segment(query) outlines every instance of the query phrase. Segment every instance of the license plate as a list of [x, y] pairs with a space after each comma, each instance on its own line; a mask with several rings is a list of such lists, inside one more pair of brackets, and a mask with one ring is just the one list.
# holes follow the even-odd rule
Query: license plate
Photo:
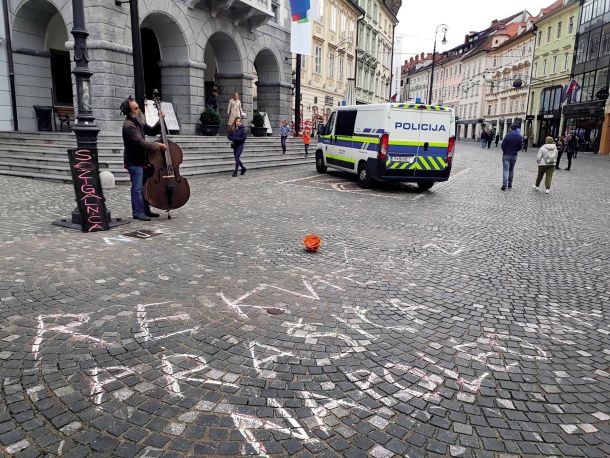
[[391, 156], [390, 159], [391, 162], [412, 163], [415, 161], [415, 156]]

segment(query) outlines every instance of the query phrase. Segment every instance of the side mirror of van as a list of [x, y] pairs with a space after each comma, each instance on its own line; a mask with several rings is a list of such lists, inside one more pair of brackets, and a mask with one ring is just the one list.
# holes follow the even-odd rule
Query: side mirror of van
[[326, 135], [325, 129], [325, 125], [321, 124], [319, 124], [317, 130], [318, 135], [321, 136]]

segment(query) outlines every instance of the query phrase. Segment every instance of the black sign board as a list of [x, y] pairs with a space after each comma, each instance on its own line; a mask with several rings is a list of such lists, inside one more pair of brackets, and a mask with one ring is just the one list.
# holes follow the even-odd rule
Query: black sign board
[[81, 228], [83, 232], [92, 232], [105, 230], [109, 230], [110, 221], [106, 206], [99, 175], [99, 165], [97, 155], [97, 151], [81, 149], [68, 149], [68, 155], [78, 210], [80, 214]]
[[527, 115], [526, 118], [527, 121], [530, 121], [535, 119], [535, 115]]

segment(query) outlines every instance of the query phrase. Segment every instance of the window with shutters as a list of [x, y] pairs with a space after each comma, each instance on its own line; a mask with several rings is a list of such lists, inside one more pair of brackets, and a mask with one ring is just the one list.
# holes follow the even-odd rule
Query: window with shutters
[[322, 49], [320, 46], [316, 46], [315, 48], [314, 63], [314, 73], [319, 74], [317, 75], [321, 74], [322, 56]]

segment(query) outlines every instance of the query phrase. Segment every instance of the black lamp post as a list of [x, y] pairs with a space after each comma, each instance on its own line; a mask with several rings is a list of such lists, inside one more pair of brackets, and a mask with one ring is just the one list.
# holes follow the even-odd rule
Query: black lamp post
[[443, 31], [443, 37], [442, 44], [444, 45], [447, 43], [446, 34], [449, 29], [446, 24], [442, 24], [437, 27], [435, 34], [434, 45], [432, 59], [431, 75], [429, 91], [428, 100], [428, 104], [431, 104], [432, 100], [433, 87], [434, 83], [435, 57], [436, 53], [437, 38], [439, 31]]
[[112, 220], [110, 213], [106, 208], [104, 196], [99, 176], [99, 165], [97, 151], [97, 137], [100, 130], [96, 124], [92, 109], [90, 90], [90, 80], [93, 73], [88, 67], [89, 59], [87, 44], [88, 33], [85, 27], [85, 21], [83, 0], [72, 0], [73, 14], [73, 26], [71, 32], [74, 38], [74, 55], [75, 67], [72, 73], [74, 74], [77, 94], [77, 107], [76, 120], [73, 129], [76, 138], [77, 148], [67, 150], [76, 198], [77, 207], [72, 213], [70, 221], [66, 218], [54, 221], [54, 225], [90, 232], [107, 230], [114, 226], [129, 223], [120, 219]]
[[144, 104], [145, 94], [145, 84], [142, 49], [141, 34], [139, 20], [139, 13], [138, 0], [115, 0], [115, 5], [119, 6], [128, 2], [130, 6], [130, 17], [132, 40], [132, 50], [134, 74], [134, 83], [135, 99], [143, 111], [145, 108]]
[[74, 38], [74, 55], [75, 67], [72, 73], [74, 73], [77, 93], [77, 120], [73, 128], [79, 149], [97, 150], [97, 136], [100, 130], [95, 123], [95, 119], [93, 115], [90, 96], [90, 79], [93, 74], [88, 66], [89, 59], [87, 45], [87, 41], [88, 33], [85, 27], [84, 10], [83, 0], [73, 0], [72, 4], [73, 8], [73, 27], [71, 31]]

